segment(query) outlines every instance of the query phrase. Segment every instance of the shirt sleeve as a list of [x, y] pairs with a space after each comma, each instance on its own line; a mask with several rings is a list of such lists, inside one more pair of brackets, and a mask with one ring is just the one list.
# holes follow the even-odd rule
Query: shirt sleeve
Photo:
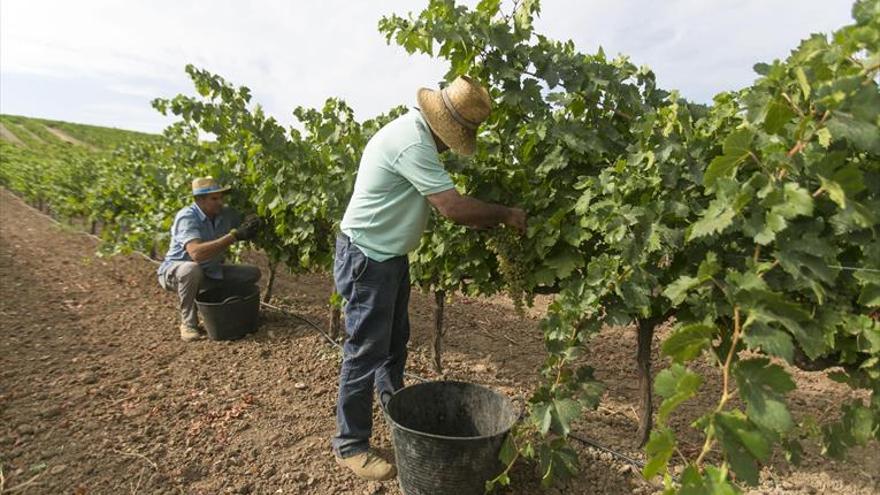
[[201, 236], [199, 228], [198, 219], [191, 215], [184, 214], [177, 220], [175, 227], [174, 236], [181, 246], [185, 247], [190, 241], [197, 240], [201, 240]]
[[415, 187], [422, 196], [438, 193], [454, 188], [452, 180], [440, 161], [437, 151], [432, 147], [423, 143], [419, 143], [411, 146], [402, 152], [397, 161], [397, 171]]

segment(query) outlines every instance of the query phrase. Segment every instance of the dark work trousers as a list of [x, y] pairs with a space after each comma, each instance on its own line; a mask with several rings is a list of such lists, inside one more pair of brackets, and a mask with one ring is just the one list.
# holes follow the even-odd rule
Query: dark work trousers
[[403, 377], [410, 331], [408, 312], [410, 289], [408, 256], [399, 256], [380, 262], [370, 259], [344, 235], [337, 237], [334, 267], [334, 275], [337, 291], [347, 302], [345, 308], [345, 325], [348, 338], [344, 346], [344, 356], [340, 371], [338, 400], [336, 409], [337, 433], [332, 441], [333, 449], [337, 456], [345, 458], [368, 450], [372, 429], [373, 389], [382, 398], [403, 387]]

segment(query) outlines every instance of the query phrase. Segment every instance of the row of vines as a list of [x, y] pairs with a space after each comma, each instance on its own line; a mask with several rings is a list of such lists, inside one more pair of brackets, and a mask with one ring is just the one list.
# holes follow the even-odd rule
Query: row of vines
[[[448, 61], [447, 80], [468, 74], [489, 87], [496, 107], [482, 128], [474, 157], [443, 157], [460, 191], [492, 202], [515, 203], [530, 214], [529, 230], [522, 238], [503, 228], [478, 232], [436, 218], [411, 258], [414, 283], [436, 294], [439, 307], [448, 293], [488, 296], [507, 292], [519, 306], [530, 304], [535, 294], [556, 294], [541, 324], [547, 356], [541, 372], [545, 379], [529, 399], [528, 415], [501, 451], [507, 465], [528, 458], [548, 486], [577, 472], [577, 456], [567, 441], [576, 421], [599, 401], [603, 389], [581, 357], [592, 336], [606, 325], [633, 326], [637, 331], [642, 413], [639, 435], [647, 455], [645, 477], [662, 476], [670, 493], [736, 493], [743, 484], [757, 484], [760, 464], [780, 449], [795, 463], [804, 438], [818, 438], [827, 455], [842, 456], [847, 447], [880, 440], [880, 50], [880, 1], [860, 0], [853, 5], [853, 25], [804, 40], [786, 60], [756, 64], [757, 81], [746, 89], [718, 94], [711, 105], [695, 104], [657, 86], [654, 73], [622, 57], [580, 53], [572, 43], [553, 40], [533, 30], [540, 2], [523, 0], [502, 8], [500, 0], [483, 0], [473, 9], [445, 0], [432, 0], [420, 14], [382, 18], [379, 31], [407, 51]], [[56, 212], [101, 223], [107, 250], [155, 252], [165, 243], [172, 213], [187, 201], [187, 183], [195, 175], [212, 175], [236, 186], [230, 201], [241, 210], [254, 210], [269, 225], [254, 242], [274, 262], [296, 272], [329, 272], [335, 233], [352, 189], [361, 150], [379, 127], [407, 110], [403, 106], [361, 123], [344, 101], [329, 99], [322, 109], [296, 108], [299, 126], [287, 129], [252, 103], [249, 89], [189, 66], [197, 94], [154, 100], [155, 109], [178, 118], [160, 140], [129, 144], [106, 156], [82, 155], [43, 167], [5, 152], [0, 180], [32, 201], [48, 201]], [[842, 404], [837, 420], [811, 428], [792, 417], [785, 396], [796, 387], [790, 367], [829, 372], [833, 379], [867, 391], [869, 399]], [[717, 405], [688, 426], [702, 432], [703, 446], [692, 453], [681, 450], [674, 420], [677, 407], [700, 392], [708, 368], [723, 377]], [[652, 380], [650, 356], [654, 328], [668, 322], [675, 327], [660, 349], [669, 364]], [[673, 455], [686, 465], [680, 477], [670, 475]], [[506, 470], [487, 487], [511, 482]], [[653, 397], [663, 399], [654, 415]], [[436, 365], [440, 367], [438, 322]]]

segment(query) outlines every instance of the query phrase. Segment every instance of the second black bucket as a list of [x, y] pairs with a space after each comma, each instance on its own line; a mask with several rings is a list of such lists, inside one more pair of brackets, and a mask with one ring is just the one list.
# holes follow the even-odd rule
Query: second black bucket
[[503, 469], [498, 457], [502, 443], [519, 416], [511, 401], [503, 395], [481, 386], [464, 382], [438, 381], [413, 385], [397, 391], [388, 401], [384, 408], [385, 417], [391, 428], [400, 485], [404, 495], [475, 495], [484, 493], [485, 482], [497, 476]]
[[234, 285], [205, 291], [197, 296], [196, 303], [204, 322], [209, 339], [214, 340], [235, 340], [243, 337], [248, 333], [256, 331], [258, 320], [260, 300], [260, 294], [259, 287], [255, 285]]

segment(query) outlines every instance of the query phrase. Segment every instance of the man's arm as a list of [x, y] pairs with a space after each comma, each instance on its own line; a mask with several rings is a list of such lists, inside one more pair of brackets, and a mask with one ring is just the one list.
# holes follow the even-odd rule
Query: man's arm
[[184, 246], [187, 252], [194, 262], [199, 262], [210, 260], [222, 252], [237, 240], [232, 234], [227, 234], [215, 240], [204, 242], [197, 239], [189, 242]]
[[426, 196], [429, 202], [437, 209], [440, 214], [456, 223], [477, 228], [490, 228], [502, 224], [512, 227], [523, 233], [525, 232], [527, 216], [524, 210], [485, 202], [468, 196], [462, 196], [455, 188]]

